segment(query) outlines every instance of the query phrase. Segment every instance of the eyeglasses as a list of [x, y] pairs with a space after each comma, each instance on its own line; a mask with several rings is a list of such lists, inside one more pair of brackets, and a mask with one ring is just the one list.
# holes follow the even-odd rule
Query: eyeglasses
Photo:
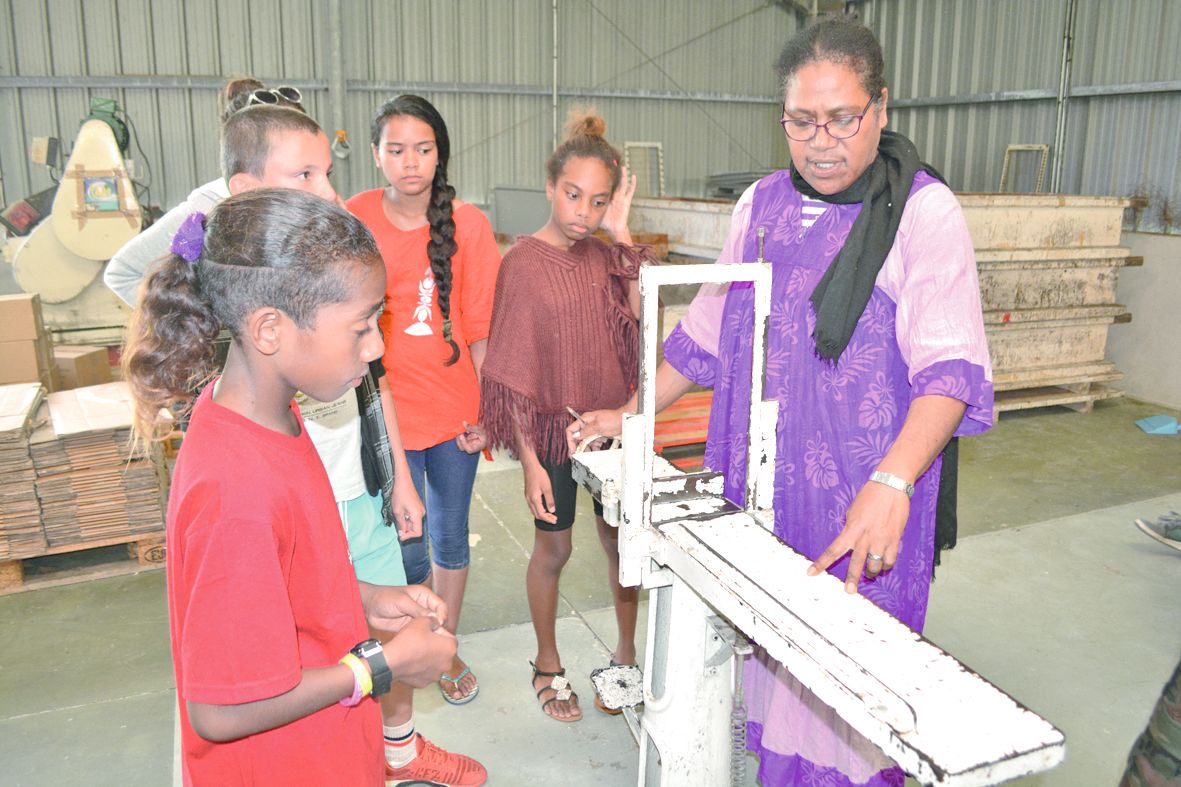
[[795, 141], [805, 142], [813, 139], [822, 127], [832, 139], [849, 139], [858, 133], [862, 121], [871, 106], [879, 100], [880, 96], [871, 99], [859, 114], [838, 116], [831, 119], [825, 123], [819, 124], [807, 119], [783, 118], [779, 121], [787, 137]]
[[270, 90], [265, 88], [256, 90], [251, 93], [247, 106], [259, 104], [275, 105], [281, 102], [300, 104], [302, 100], [302, 94], [297, 88], [289, 86], [281, 86]]

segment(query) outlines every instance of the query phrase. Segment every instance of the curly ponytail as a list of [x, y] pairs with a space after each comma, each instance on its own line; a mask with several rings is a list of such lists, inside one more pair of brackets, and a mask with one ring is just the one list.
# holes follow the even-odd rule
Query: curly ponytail
[[137, 436], [146, 441], [163, 439], [175, 421], [161, 414], [166, 409], [177, 418], [182, 417], [192, 404], [192, 393], [214, 374], [215, 341], [220, 329], [220, 323], [208, 301], [201, 295], [195, 266], [174, 253], [157, 265], [141, 287], [140, 306], [132, 315], [122, 359], [123, 376], [129, 383], [135, 402], [134, 424]]
[[162, 439], [176, 422], [160, 412], [166, 410], [180, 418], [191, 408], [195, 392], [215, 374], [215, 340], [224, 325], [237, 343], [251, 313], [265, 305], [279, 309], [301, 329], [312, 330], [320, 306], [348, 301], [358, 272], [366, 268], [381, 270], [383, 266], [375, 241], [362, 223], [343, 209], [315, 195], [288, 188], [256, 188], [233, 196], [220, 203], [202, 222], [199, 213], [194, 227], [179, 230], [173, 248], [186, 255], [172, 254], [155, 267], [142, 285], [139, 309], [133, 315], [121, 364], [135, 400], [135, 430], [139, 440]]
[[437, 154], [437, 162], [427, 214], [430, 238], [426, 249], [436, 287], [437, 300], [443, 320], [443, 339], [450, 346], [451, 355], [443, 364], [451, 367], [460, 357], [459, 345], [453, 340], [450, 297], [452, 286], [452, 274], [451, 261], [458, 248], [455, 238], [455, 224], [453, 218], [453, 203], [456, 190], [448, 183], [447, 172], [450, 150], [449, 134], [442, 116], [430, 102], [418, 95], [404, 94], [386, 102], [378, 108], [371, 125], [371, 142], [375, 149], [381, 145], [381, 136], [390, 117], [409, 116], [426, 123], [434, 132]]

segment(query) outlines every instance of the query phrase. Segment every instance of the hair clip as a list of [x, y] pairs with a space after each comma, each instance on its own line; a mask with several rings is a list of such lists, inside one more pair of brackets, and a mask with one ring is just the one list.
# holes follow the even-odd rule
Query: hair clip
[[449, 319], [444, 319], [442, 327], [442, 332], [444, 341], [450, 343], [452, 340], [452, 321]]
[[191, 264], [199, 260], [203, 251], [205, 230], [204, 226], [205, 214], [198, 212], [193, 212], [182, 223], [174, 236], [170, 246], [170, 251], [178, 255]]

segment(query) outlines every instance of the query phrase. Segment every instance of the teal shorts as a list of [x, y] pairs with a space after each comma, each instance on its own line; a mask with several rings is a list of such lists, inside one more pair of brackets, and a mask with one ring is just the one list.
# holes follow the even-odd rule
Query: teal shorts
[[381, 512], [381, 498], [364, 493], [354, 499], [337, 504], [345, 530], [350, 554], [357, 578], [361, 581], [377, 585], [402, 586], [407, 585], [397, 528], [385, 526]]

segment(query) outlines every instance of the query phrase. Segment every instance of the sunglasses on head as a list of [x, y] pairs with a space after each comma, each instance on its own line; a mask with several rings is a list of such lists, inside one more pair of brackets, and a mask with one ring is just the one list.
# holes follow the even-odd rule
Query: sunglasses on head
[[259, 104], [275, 105], [281, 102], [300, 104], [302, 99], [302, 94], [297, 88], [289, 86], [282, 86], [272, 89], [263, 88], [252, 92], [247, 106]]

